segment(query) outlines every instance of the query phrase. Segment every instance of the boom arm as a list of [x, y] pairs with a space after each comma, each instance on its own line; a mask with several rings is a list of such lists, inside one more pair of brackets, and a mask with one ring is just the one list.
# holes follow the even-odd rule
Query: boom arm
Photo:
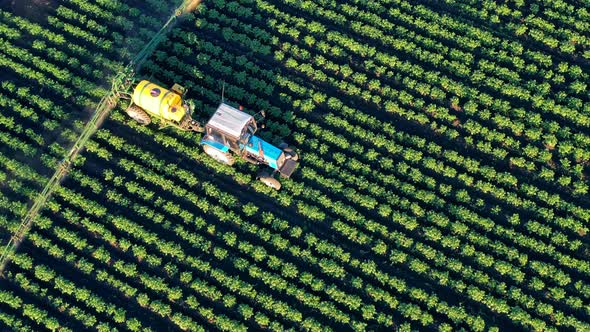
[[100, 126], [102, 122], [108, 115], [111, 110], [115, 107], [122, 95], [129, 94], [128, 92], [132, 86], [134, 69], [139, 70], [144, 61], [147, 59], [172, 27], [172, 23], [180, 16], [190, 10], [194, 9], [200, 2], [200, 0], [185, 0], [159, 31], [137, 55], [133, 59], [125, 69], [114, 77], [112, 81], [112, 90], [107, 95], [102, 98], [90, 121], [86, 125], [83, 131], [67, 155], [62, 161], [51, 178], [46, 184], [43, 190], [36, 198], [31, 207], [21, 221], [21, 223], [16, 231], [11, 237], [0, 253], [0, 277], [11, 256], [23, 240], [38, 214], [52, 194], [58, 187], [67, 174], [69, 168], [79, 153], [84, 147], [87, 141]]
[[131, 62], [130, 65], [135, 67], [133, 68], [136, 73], [141, 69], [141, 66], [145, 61], [153, 52], [157, 47], [161, 41], [165, 38], [167, 34], [172, 28], [174, 23], [179, 17], [188, 12], [195, 9], [198, 4], [200, 4], [201, 0], [184, 0], [184, 2], [176, 9], [174, 13], [162, 27], [136, 56]]

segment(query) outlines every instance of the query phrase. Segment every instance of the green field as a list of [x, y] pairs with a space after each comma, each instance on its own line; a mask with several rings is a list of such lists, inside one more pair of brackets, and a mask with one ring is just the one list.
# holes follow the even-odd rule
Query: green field
[[[0, 330], [31, 331], [258, 331], [590, 331], [590, 93], [590, 3], [584, 1], [364, 0], [205, 0], [194, 12], [182, 16], [134, 76], [166, 86], [182, 84], [196, 105], [194, 117], [204, 122], [214, 113], [224, 93], [224, 101], [253, 115], [263, 109], [267, 117], [258, 135], [275, 146], [284, 141], [297, 148], [301, 164], [277, 192], [256, 179], [261, 168], [239, 159], [232, 167], [220, 164], [202, 151], [200, 134], [159, 127], [157, 119], [145, 127], [130, 119], [121, 100], [87, 144], [10, 259], [0, 279]], [[0, 242], [6, 244], [110, 87], [110, 82], [158, 31], [182, 0], [0, 0]]]

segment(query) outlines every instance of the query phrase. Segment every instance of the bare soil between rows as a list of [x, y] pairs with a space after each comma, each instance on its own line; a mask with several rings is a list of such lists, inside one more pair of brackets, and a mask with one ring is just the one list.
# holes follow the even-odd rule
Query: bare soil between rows
[[28, 18], [33, 21], [38, 22], [44, 21], [47, 16], [48, 12], [52, 11], [58, 6], [57, 1], [53, 0], [0, 0], [0, 8], [8, 10], [19, 16]]

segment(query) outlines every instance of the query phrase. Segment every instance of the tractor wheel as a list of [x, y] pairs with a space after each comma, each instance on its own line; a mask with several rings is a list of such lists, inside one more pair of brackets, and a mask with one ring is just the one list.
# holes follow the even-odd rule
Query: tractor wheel
[[292, 159], [294, 161], [298, 161], [298, 155], [292, 148], [288, 147], [287, 147], [283, 149], [283, 151], [288, 159]]
[[261, 182], [270, 187], [276, 190], [280, 190], [281, 186], [281, 183], [276, 179], [272, 177], [267, 173], [266, 172], [262, 172], [259, 176], [258, 178]]
[[151, 119], [149, 115], [142, 109], [139, 107], [135, 105], [133, 105], [128, 108], [126, 112], [130, 117], [139, 123], [143, 125], [147, 125], [151, 123]]
[[231, 154], [227, 153], [225, 153], [213, 147], [208, 145], [204, 145], [203, 148], [205, 153], [212, 157], [214, 159], [221, 163], [231, 166], [234, 164], [235, 160]]

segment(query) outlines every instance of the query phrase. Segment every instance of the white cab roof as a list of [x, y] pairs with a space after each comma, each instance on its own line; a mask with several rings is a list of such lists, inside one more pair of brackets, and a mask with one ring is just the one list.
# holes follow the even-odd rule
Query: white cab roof
[[224, 103], [221, 103], [213, 115], [208, 122], [207, 125], [222, 131], [229, 135], [236, 137], [240, 137], [242, 130], [253, 118], [252, 116], [235, 108]]

